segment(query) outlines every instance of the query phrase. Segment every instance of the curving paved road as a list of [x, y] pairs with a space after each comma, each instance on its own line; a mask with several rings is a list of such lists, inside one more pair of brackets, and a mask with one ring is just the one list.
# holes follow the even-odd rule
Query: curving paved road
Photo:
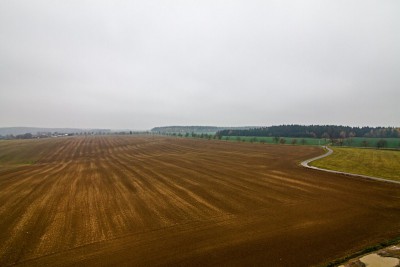
[[324, 154], [301, 162], [301, 166], [312, 169], [333, 173], [341, 174], [351, 176], [359, 177], [367, 179], [390, 183], [400, 184], [400, 181], [397, 181], [386, 179], [370, 176], [358, 174], [349, 173], [345, 172], [332, 170], [320, 168], [313, 166], [311, 166], [308, 164], [314, 161], [328, 156], [332, 154], [333, 150], [326, 146], [322, 146], [322, 148], [327, 150], [328, 151]]

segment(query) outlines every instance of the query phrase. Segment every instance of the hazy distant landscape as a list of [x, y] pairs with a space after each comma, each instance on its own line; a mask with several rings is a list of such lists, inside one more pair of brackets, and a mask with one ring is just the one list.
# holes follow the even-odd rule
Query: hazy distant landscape
[[335, 1], [317, 0], [285, 2], [268, 0], [202, 1], [94, 1], [0, 0], [0, 266], [246, 266], [345, 267], [400, 267], [400, 2], [363, 0]]
[[58, 128], [11, 127], [6, 127], [0, 128], [0, 139], [28, 139], [71, 136], [78, 135], [115, 135], [150, 134], [167, 135], [179, 137], [185, 137], [237, 141], [252, 142], [299, 145], [327, 145], [351, 147], [377, 148], [400, 149], [400, 128], [392, 127], [358, 127], [327, 125], [279, 125], [281, 126], [258, 127], [227, 127], [205, 126], [169, 126], [155, 127], [149, 130], [138, 131], [132, 130], [88, 129]]

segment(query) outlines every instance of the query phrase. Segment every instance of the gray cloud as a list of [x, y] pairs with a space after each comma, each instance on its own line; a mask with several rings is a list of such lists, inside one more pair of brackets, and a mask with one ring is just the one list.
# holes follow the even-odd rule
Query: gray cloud
[[163, 125], [265, 125], [289, 123], [399, 126], [400, 100], [400, 1], [152, 1], [0, 1], [0, 126], [98, 127], [143, 129]]

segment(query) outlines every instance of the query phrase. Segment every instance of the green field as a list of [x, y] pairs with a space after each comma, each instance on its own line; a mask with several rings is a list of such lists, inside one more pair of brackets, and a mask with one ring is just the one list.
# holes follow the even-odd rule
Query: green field
[[[280, 141], [278, 141], [274, 140], [274, 137], [264, 137], [238, 136], [224, 136], [223, 135], [222, 140], [236, 141], [255, 142], [262, 142], [272, 144], [276, 143], [280, 144]], [[329, 140], [314, 138], [297, 138], [283, 137], [285, 141], [285, 144], [306, 145], [325, 145], [329, 143]]]
[[335, 147], [333, 149], [334, 153], [328, 157], [312, 162], [310, 165], [317, 167], [333, 170], [365, 175], [384, 178], [400, 181], [400, 151], [383, 150], [359, 148], [343, 148]]
[[345, 139], [343, 146], [362, 147], [377, 147], [377, 142], [382, 139], [386, 140], [387, 144], [386, 148], [400, 148], [400, 138], [371, 138], [355, 137], [351, 139]]
[[[377, 142], [382, 139], [386, 141], [386, 145], [384, 148], [396, 149], [400, 149], [400, 138], [369, 138], [356, 137], [352, 138], [348, 138], [343, 140], [342, 146], [351, 147], [358, 147], [377, 148]], [[317, 138], [299, 138], [281, 137], [285, 139], [285, 144], [308, 145], [327, 145], [331, 142], [329, 139]], [[281, 142], [274, 140], [274, 137], [263, 137], [241, 136], [223, 136], [222, 140], [238, 141], [253, 142], [263, 142], [272, 144]]]

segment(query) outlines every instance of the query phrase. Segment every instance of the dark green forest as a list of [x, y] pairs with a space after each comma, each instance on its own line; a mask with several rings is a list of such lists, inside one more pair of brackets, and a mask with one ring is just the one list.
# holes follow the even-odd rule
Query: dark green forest
[[280, 125], [276, 126], [264, 127], [248, 129], [227, 129], [216, 132], [217, 136], [247, 136], [270, 137], [272, 136], [277, 137], [312, 138], [322, 138], [331, 139], [359, 137], [393, 138], [400, 138], [400, 128], [390, 127], [353, 127], [347, 126], [325, 125]]

